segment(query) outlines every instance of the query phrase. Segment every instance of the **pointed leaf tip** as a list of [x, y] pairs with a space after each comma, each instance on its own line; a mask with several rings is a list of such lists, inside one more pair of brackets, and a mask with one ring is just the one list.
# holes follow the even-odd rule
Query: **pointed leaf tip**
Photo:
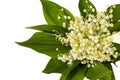
[[[70, 21], [71, 20], [75, 17], [71, 14], [72, 13], [63, 7], [51, 1], [45, 0], [41, 0], [41, 1], [43, 8], [44, 18], [45, 16], [46, 22], [50, 25], [54, 25], [63, 26], [63, 22], [67, 22], [66, 25], [68, 25], [69, 21], [70, 20], [65, 20], [63, 17], [64, 15], [69, 16], [71, 17]], [[62, 17], [61, 18], [59, 21], [58, 17]], [[64, 10], [61, 10], [62, 9]]]
[[15, 42], [16, 44], [21, 45], [22, 42]]
[[57, 59], [53, 59], [53, 57], [48, 63], [46, 67], [42, 72], [45, 73], [49, 74], [52, 73], [61, 73], [65, 71], [68, 67], [67, 64]]
[[95, 6], [92, 4], [93, 3], [89, 1], [91, 0], [79, 0], [79, 8], [81, 15], [85, 18], [89, 17], [88, 16], [88, 14], [96, 15], [97, 14]]
[[[40, 53], [42, 53], [54, 58], [56, 58], [59, 53], [61, 52], [64, 53], [70, 50], [70, 47], [62, 45], [57, 39], [56, 41], [56, 37], [53, 35], [46, 33], [42, 32], [38, 32], [34, 34], [31, 38], [26, 41], [22, 42], [15, 42], [18, 44], [22, 46], [24, 46], [32, 49]], [[56, 52], [56, 48], [58, 48], [60, 52], [57, 51]]]
[[68, 32], [67, 28], [61, 27], [62, 26], [50, 25], [37, 25], [35, 26], [27, 27], [27, 29], [32, 29], [45, 32], [46, 33], [54, 34], [58, 34], [65, 35], [66, 33], [67, 32]]

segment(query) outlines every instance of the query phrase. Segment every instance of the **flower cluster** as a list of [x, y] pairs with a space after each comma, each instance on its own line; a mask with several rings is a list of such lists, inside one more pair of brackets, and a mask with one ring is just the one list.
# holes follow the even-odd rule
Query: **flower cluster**
[[[117, 58], [119, 56], [118, 53], [117, 51], [116, 53], [116, 48], [113, 46], [112, 41], [113, 43], [113, 39], [112, 35], [115, 33], [110, 33], [110, 30], [109, 32], [108, 27], [113, 27], [114, 25], [108, 21], [111, 19], [112, 19], [113, 15], [111, 13], [113, 12], [112, 8], [109, 13], [111, 14], [107, 15], [103, 12], [97, 12], [97, 14], [96, 16], [89, 14], [86, 20], [81, 16], [82, 17], [75, 17], [75, 19], [74, 21], [70, 21], [70, 24], [68, 28], [69, 32], [67, 34], [66, 32], [66, 37], [63, 37], [60, 35], [57, 36], [58, 40], [59, 40], [63, 43], [62, 44], [68, 45], [68, 43], [71, 47], [71, 51], [70, 49], [69, 53], [63, 54], [58, 55], [58, 59], [64, 62], [68, 62], [68, 64], [73, 64], [71, 63], [75, 60], [80, 60], [81, 64], [87, 64], [89, 68], [91, 65], [92, 67], [96, 64], [94, 62], [96, 61], [101, 62], [112, 61], [112, 58]], [[65, 24], [66, 23], [63, 23], [63, 27]], [[67, 19], [67, 15], [65, 18]], [[86, 10], [83, 11], [86, 12]]]

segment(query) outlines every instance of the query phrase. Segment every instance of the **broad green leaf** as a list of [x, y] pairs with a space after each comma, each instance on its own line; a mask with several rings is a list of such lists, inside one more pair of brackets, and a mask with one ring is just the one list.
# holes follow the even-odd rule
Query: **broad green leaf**
[[112, 67], [111, 63], [106, 63], [104, 64], [110, 71], [111, 69], [112, 74], [107, 76], [106, 78], [106, 79], [101, 79], [102, 80], [110, 80], [108, 79], [107, 78], [110, 78], [111, 76], [111, 80], [115, 80], [114, 72]]
[[[107, 12], [106, 10], [107, 15], [112, 15], [114, 16], [110, 19], [109, 19], [111, 23], [112, 23], [115, 25], [112, 27], [107, 28], [111, 31], [109, 32], [120, 31], [120, 24], [119, 19], [120, 21], [120, 14], [119, 16], [120, 12], [120, 4], [115, 4], [117, 5], [113, 5], [109, 7], [108, 6]], [[109, 12], [112, 11], [112, 13]]]
[[68, 67], [67, 64], [57, 59], [53, 59], [53, 57], [48, 63], [46, 67], [43, 71], [43, 72], [48, 74], [51, 73], [61, 73], [65, 71]]
[[96, 14], [96, 9], [94, 5], [89, 1], [91, 0], [80, 0], [79, 3], [79, 9], [81, 14], [85, 19], [88, 15], [89, 14], [96, 15], [97, 13]]
[[[108, 78], [108, 76], [111, 75], [111, 71], [101, 63], [97, 63], [97, 65], [92, 68], [92, 67], [88, 69], [87, 74], [86, 72], [86, 77], [91, 80], [95, 80], [99, 79], [104, 78], [107, 76], [107, 80]], [[111, 79], [111, 76], [110, 77]]]
[[45, 32], [53, 34], [55, 33], [58, 34], [65, 34], [68, 30], [65, 28], [60, 26], [52, 25], [35, 25], [37, 26], [27, 27], [28, 28], [33, 29]]
[[109, 13], [112, 8], [113, 11], [112, 13], [113, 17], [111, 21], [113, 23], [119, 22], [117, 21], [120, 20], [120, 4], [115, 4], [117, 5], [113, 5], [109, 7], [108, 6], [107, 12], [109, 16], [111, 13]]
[[61, 77], [60, 80], [69, 80], [67, 79], [71, 71], [77, 67], [80, 63], [79, 61], [75, 61], [72, 65], [72, 66], [69, 67], [63, 72]]
[[113, 27], [110, 27], [108, 28], [111, 33], [115, 31], [120, 31], [120, 22], [116, 22]]
[[[60, 41], [56, 40], [56, 37], [53, 35], [48, 34], [43, 32], [38, 32], [36, 33], [28, 40], [24, 42], [16, 42], [20, 45], [23, 46], [28, 47], [36, 51], [47, 55], [51, 57], [56, 58], [59, 53], [67, 53], [65, 52], [69, 51], [70, 47], [69, 47], [62, 45]], [[56, 51], [56, 48], [60, 49], [58, 50], [60, 51]]]
[[63, 17], [60, 21], [58, 18], [59, 15], [62, 17], [66, 15], [66, 16], [70, 16], [72, 18], [70, 20], [74, 19], [74, 16], [70, 13], [71, 12], [66, 9], [62, 7], [55, 3], [48, 0], [40, 0], [41, 2], [42, 3], [44, 16], [46, 20], [49, 25], [55, 25], [62, 26], [63, 24], [64, 19]]
[[67, 80], [83, 80], [85, 76], [85, 74], [87, 70], [87, 66], [85, 65], [80, 64], [76, 67], [78, 68], [73, 69], [67, 78]]

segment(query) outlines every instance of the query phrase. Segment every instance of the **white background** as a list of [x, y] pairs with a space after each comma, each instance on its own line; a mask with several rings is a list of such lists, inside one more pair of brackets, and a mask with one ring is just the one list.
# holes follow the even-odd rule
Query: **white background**
[[[17, 41], [23, 41], [28, 39], [35, 31], [26, 29], [24, 28], [26, 27], [34, 25], [44, 24], [46, 23], [43, 16], [41, 3], [40, 2], [39, 0], [0, 0], [0, 80], [59, 80], [60, 74], [52, 74], [48, 75], [48, 74], [41, 73], [50, 58], [42, 54], [40, 54], [30, 49], [23, 47], [20, 46], [14, 43]], [[65, 7], [71, 11], [74, 15], [79, 16], [78, 4], [78, 0], [51, 0]], [[102, 11], [106, 9], [107, 4], [109, 4], [120, 3], [120, 0], [90, 0], [94, 3], [98, 10]], [[120, 75], [119, 77], [120, 69], [120, 62], [117, 63], [118, 67], [117, 69], [114, 65], [115, 76], [116, 74], [116, 80], [120, 80]]]

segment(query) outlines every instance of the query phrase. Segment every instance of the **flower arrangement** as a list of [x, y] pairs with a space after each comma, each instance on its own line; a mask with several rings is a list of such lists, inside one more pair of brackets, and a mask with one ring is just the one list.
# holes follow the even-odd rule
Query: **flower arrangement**
[[40, 25], [29, 27], [27, 28], [38, 30], [30, 39], [24, 42], [18, 42], [16, 43], [22, 46], [28, 47], [36, 51], [47, 55], [51, 57], [51, 59], [48, 63], [46, 67], [43, 71], [45, 73], [61, 73], [62, 75], [60, 79], [61, 80], [82, 80], [86, 77], [91, 80], [115, 80], [114, 73], [112, 68], [111, 63], [116, 64], [114, 63], [120, 60], [120, 44], [116, 43], [113, 36], [116, 35], [117, 38], [120, 34], [119, 32], [120, 30], [120, 4], [116, 4], [111, 6], [107, 8], [105, 12], [98, 12], [95, 7], [90, 1], [91, 0], [80, 0], [79, 3], [80, 16], [78, 17], [73, 16], [71, 12], [63, 7], [51, 1], [47, 0], [40, 0], [42, 4], [44, 16], [48, 24], [44, 25]]

